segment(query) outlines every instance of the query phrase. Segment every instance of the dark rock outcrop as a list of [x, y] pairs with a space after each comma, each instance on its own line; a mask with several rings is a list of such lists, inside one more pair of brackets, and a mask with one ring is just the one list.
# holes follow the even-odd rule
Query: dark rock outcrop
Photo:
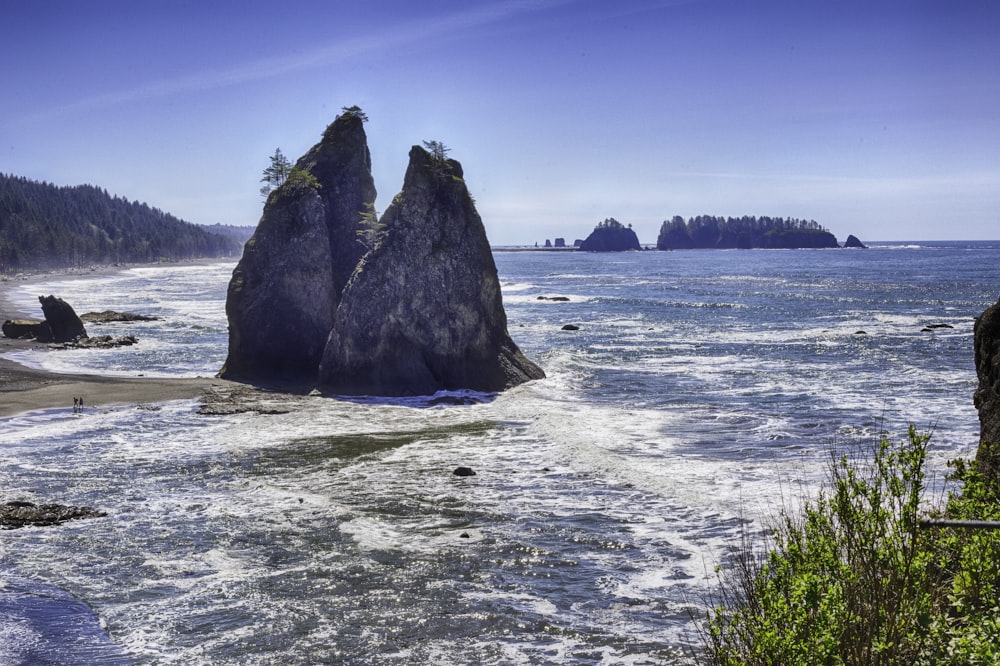
[[635, 232], [630, 227], [626, 227], [612, 217], [598, 224], [594, 230], [582, 243], [579, 248], [582, 251], [605, 252], [616, 251], [642, 250]]
[[55, 504], [44, 504], [38, 505], [30, 502], [20, 501], [12, 501], [0, 505], [0, 529], [13, 529], [29, 526], [50, 526], [77, 519], [98, 517], [102, 517], [107, 514], [89, 507], [85, 507]]
[[402, 190], [382, 216], [383, 232], [350, 278], [335, 314], [319, 373], [320, 385], [337, 394], [424, 395], [443, 390], [467, 389], [492, 392], [545, 376], [541, 369], [524, 356], [509, 336], [497, 272], [482, 221], [467, 190], [460, 163], [413, 146]]
[[978, 411], [981, 429], [979, 449], [977, 453], [977, 461], [987, 475], [996, 480], [1000, 480], [1000, 299], [977, 318], [974, 328], [974, 341], [975, 363], [979, 383], [974, 395], [974, 404]]
[[61, 298], [50, 295], [48, 296], [40, 296], [39, 300], [45, 319], [36, 336], [37, 340], [43, 342], [68, 342], [88, 337], [83, 323], [72, 307]]
[[853, 235], [849, 235], [845, 241], [843, 248], [850, 248], [867, 249], [867, 246], [862, 243], [857, 237]]
[[344, 287], [367, 248], [359, 233], [376, 195], [362, 114], [348, 113], [339, 116], [326, 130], [322, 140], [297, 162], [291, 176], [269, 196], [255, 234], [248, 242], [228, 288], [226, 308], [229, 324], [229, 352], [219, 376], [232, 379], [314, 381]]
[[38, 337], [43, 322], [38, 320], [26, 320], [18, 319], [16, 320], [6, 320], [2, 326], [2, 332], [5, 337], [13, 339], [34, 339]]
[[92, 312], [86, 313], [80, 316], [81, 320], [88, 323], [123, 323], [142, 322], [159, 321], [159, 317], [126, 312], [120, 312], [108, 310], [101, 312]]

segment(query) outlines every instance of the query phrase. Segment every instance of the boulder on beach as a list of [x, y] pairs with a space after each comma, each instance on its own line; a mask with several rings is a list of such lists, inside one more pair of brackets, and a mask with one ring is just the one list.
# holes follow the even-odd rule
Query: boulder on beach
[[88, 337], [83, 323], [72, 307], [62, 299], [52, 295], [47, 296], [40, 296], [39, 299], [45, 320], [39, 328], [36, 339], [41, 342], [68, 342]]
[[13, 339], [33, 339], [37, 338], [43, 322], [39, 320], [23, 319], [5, 320], [2, 326], [2, 332], [5, 337]]

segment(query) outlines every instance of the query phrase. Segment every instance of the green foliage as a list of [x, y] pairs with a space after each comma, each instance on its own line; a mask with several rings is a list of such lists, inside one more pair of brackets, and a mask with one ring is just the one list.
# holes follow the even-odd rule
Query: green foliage
[[266, 199], [270, 194], [274, 190], [281, 186], [289, 177], [293, 169], [291, 162], [285, 157], [278, 147], [275, 152], [270, 158], [270, 165], [264, 169], [261, 181], [263, 184], [260, 189], [260, 194]]
[[379, 220], [373, 203], [365, 204], [365, 210], [360, 214], [359, 227], [357, 234], [359, 239], [365, 247], [369, 250], [374, 248], [379, 238], [384, 232], [385, 224]]
[[685, 220], [678, 215], [662, 223], [658, 238], [657, 247], [662, 250], [704, 248], [733, 249], [799, 247], [807, 248], [837, 247], [836, 237], [813, 220], [762, 216], [725, 217], [702, 215]]
[[319, 190], [321, 185], [317, 178], [311, 173], [305, 170], [297, 168], [292, 168], [285, 182], [284, 187], [285, 191], [292, 193], [296, 193], [306, 189]]
[[[596, 225], [595, 229], [610, 229], [618, 230], [626, 228], [620, 222], [613, 218], [607, 218]], [[631, 225], [628, 226], [631, 228]]]
[[[950, 529], [919, 529], [928, 437], [910, 428], [907, 439], [897, 445], [882, 439], [868, 460], [845, 457], [832, 461], [830, 487], [806, 505], [800, 518], [784, 513], [761, 551], [748, 542], [735, 554], [733, 568], [721, 574], [717, 604], [709, 614], [705, 642], [706, 657], [711, 664], [956, 664], [997, 663], [1000, 656], [1000, 535], [996, 532], [956, 532]], [[953, 479], [961, 483], [962, 493], [951, 495], [946, 510], [949, 517], [985, 519], [1000, 517], [996, 488], [992, 488], [974, 466], [955, 461]]]
[[434, 140], [423, 141], [423, 145], [432, 158], [436, 162], [443, 163], [447, 161], [450, 150], [441, 142]]
[[347, 116], [351, 116], [359, 118], [363, 122], [368, 122], [368, 117], [362, 110], [359, 106], [353, 105], [349, 107], [342, 107], [342, 114]]

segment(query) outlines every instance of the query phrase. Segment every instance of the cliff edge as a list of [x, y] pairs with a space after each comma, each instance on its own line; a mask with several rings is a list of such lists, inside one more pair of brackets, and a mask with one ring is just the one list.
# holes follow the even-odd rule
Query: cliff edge
[[975, 363], [979, 383], [974, 395], [974, 404], [978, 411], [981, 429], [977, 461], [987, 475], [1000, 481], [1000, 299], [998, 302], [988, 308], [977, 318], [974, 328], [974, 341]]

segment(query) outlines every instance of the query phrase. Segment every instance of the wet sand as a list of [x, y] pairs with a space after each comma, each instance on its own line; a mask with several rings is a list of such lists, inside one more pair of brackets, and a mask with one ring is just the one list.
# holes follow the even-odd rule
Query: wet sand
[[[6, 358], [7, 353], [46, 346], [33, 341], [13, 340], [0, 335], [0, 419], [31, 411], [61, 409], [72, 412], [75, 398], [83, 397], [85, 409], [115, 405], [134, 405], [200, 397], [205, 391], [233, 384], [216, 378], [173, 379], [153, 378], [125, 378], [80, 374], [53, 373], [24, 366]], [[23, 278], [0, 280], [0, 322], [10, 319], [43, 319], [40, 306], [35, 312], [27, 311], [11, 302], [9, 296], [11, 289], [55, 279], [84, 279], [123, 270], [117, 267], [102, 267], [91, 270], [58, 272], [30, 275]]]

